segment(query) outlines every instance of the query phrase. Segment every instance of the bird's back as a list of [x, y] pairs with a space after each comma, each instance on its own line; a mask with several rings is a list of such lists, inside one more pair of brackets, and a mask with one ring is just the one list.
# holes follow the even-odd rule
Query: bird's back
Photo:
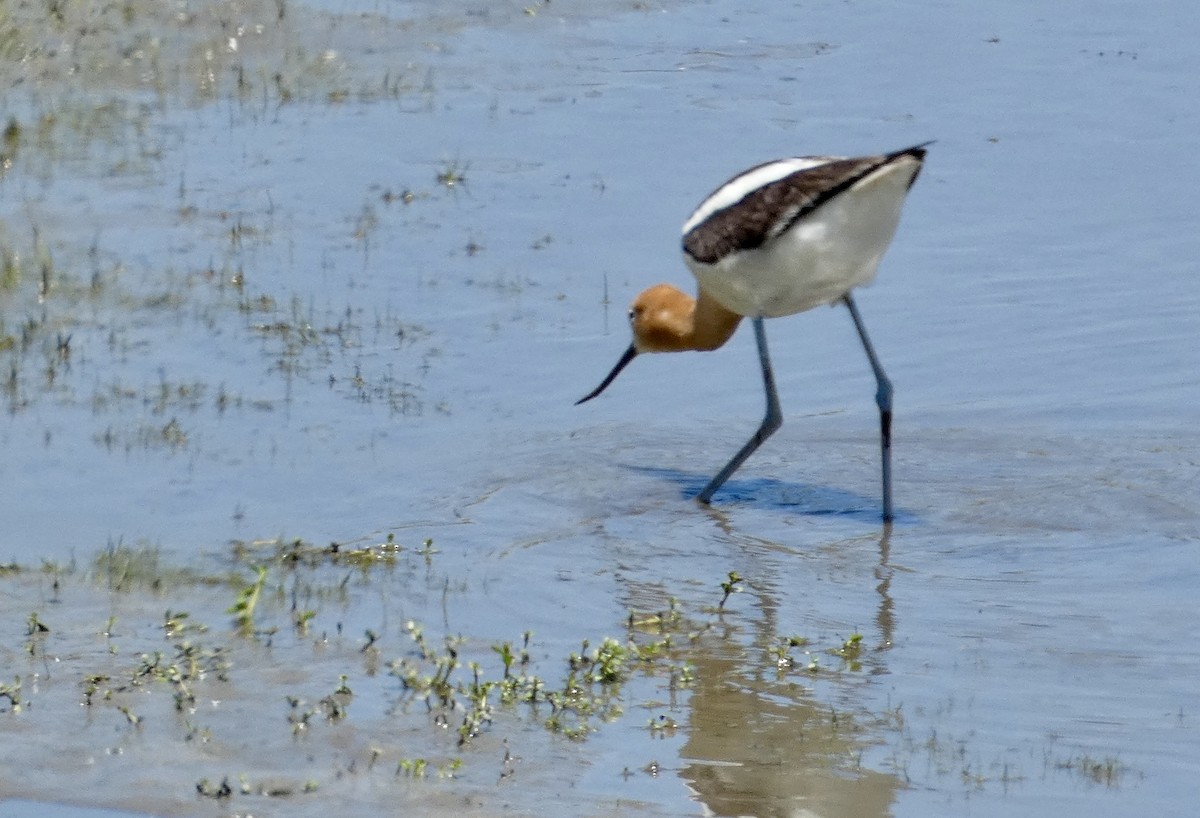
[[741, 315], [771, 317], [792, 314], [839, 299], [852, 289], [870, 282], [896, 231], [904, 198], [920, 170], [925, 151], [920, 146], [891, 154], [861, 158], [805, 157], [779, 160], [752, 168], [731, 179], [705, 199], [684, 225], [683, 246], [685, 260], [703, 289], [725, 307]]

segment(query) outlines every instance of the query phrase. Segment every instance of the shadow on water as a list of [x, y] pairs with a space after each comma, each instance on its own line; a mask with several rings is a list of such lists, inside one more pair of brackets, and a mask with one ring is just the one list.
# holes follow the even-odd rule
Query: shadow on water
[[[757, 508], [774, 509], [807, 516], [833, 516], [873, 523], [881, 523], [879, 499], [838, 488], [763, 477], [745, 478], [734, 478], [729, 480], [714, 496], [716, 506], [751, 505]], [[677, 485], [683, 499], [694, 499], [707, 484], [710, 477], [668, 468], [624, 465], [622, 468]], [[918, 516], [898, 509], [894, 522], [911, 523], [918, 521]]]

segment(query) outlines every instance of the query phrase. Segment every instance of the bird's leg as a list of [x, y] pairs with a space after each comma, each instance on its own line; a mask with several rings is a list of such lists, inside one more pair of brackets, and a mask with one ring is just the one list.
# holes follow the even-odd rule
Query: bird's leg
[[766, 400], [766, 411], [760, 426], [754, 435], [728, 463], [707, 485], [700, 493], [697, 498], [699, 502], [708, 504], [714, 494], [750, 455], [766, 441], [782, 424], [782, 416], [767, 347], [763, 317], [754, 317], [753, 322], [763, 377]]
[[877, 357], [855, 303], [849, 293], [842, 298], [849, 310], [877, 381], [876, 403], [879, 407], [881, 438], [883, 499], [883, 520], [889, 523], [893, 518], [891, 482], [891, 431], [893, 387]]

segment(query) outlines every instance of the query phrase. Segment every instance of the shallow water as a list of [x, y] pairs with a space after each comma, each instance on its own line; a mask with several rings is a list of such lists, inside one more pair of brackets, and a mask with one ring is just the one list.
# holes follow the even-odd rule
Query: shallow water
[[[1117, 3], [984, 10], [821, 4], [537, 5], [537, 14], [416, 4], [218, 5], [175, 30], [146, 11], [135, 26], [102, 20], [97, 31], [139, 40], [120, 66], [92, 66], [75, 84], [67, 63], [45, 52], [6, 75], [9, 115], [21, 125], [0, 182], [0, 557], [25, 569], [3, 577], [0, 680], [18, 677], [26, 706], [17, 714], [0, 699], [4, 744], [23, 747], [26, 767], [0, 777], [0, 796], [160, 814], [211, 814], [197, 781], [242, 776], [287, 795], [228, 795], [231, 810], [323, 815], [331, 802], [483, 814], [1189, 814], [1200, 755], [1195, 721], [1200, 654], [1186, 637], [1198, 623], [1200, 293], [1192, 206], [1195, 50], [1184, 40], [1198, 13], [1184, 4], [1151, 16]], [[744, 440], [763, 411], [751, 332], [713, 354], [640, 357], [599, 400], [574, 408], [627, 346], [624, 306], [642, 287], [660, 280], [691, 286], [676, 247], [678, 225], [702, 196], [733, 171], [775, 155], [876, 152], [936, 138], [877, 283], [857, 297], [896, 390], [896, 525], [880, 527], [874, 385], [851, 324], [841, 308], [773, 321], [767, 326], [786, 420], [706, 510], [689, 499]], [[422, 621], [437, 642], [462, 633], [464, 655], [497, 673], [491, 645], [533, 632], [535, 666], [551, 685], [580, 640], [626, 634], [630, 611], [662, 611], [676, 597], [686, 617], [671, 659], [694, 667], [694, 681], [670, 685], [656, 664], [622, 686], [623, 712], [578, 742], [543, 728], [546, 712], [514, 708], [463, 749], [431, 728], [423, 704], [408, 706], [386, 662], [411, 653], [406, 620]], [[136, 693], [123, 700], [140, 726], [112, 707], [79, 709], [83, 678], [101, 669], [117, 679], [145, 652], [163, 651], [163, 609], [186, 610], [233, 654], [229, 682], [205, 681], [201, 706], [180, 723], [167, 694]], [[406, 550], [345, 586], [335, 562], [295, 576], [273, 561], [262, 617], [280, 630], [268, 640], [233, 634], [226, 611], [237, 591], [222, 580], [268, 557], [238, 558], [231, 542], [381, 543], [390, 533]], [[118, 547], [153, 546], [167, 572], [183, 568], [208, 579], [110, 590], [94, 555]], [[286, 695], [312, 704], [347, 676], [354, 694], [347, 718], [315, 724], [298, 742]], [[308, 633], [290, 627], [286, 587], [302, 582], [315, 615]], [[393, 772], [415, 757], [448, 774], [414, 778]], [[25, 629], [31, 610], [53, 629], [31, 651]], [[791, 665], [775, 663], [780, 638], [804, 636]], [[742, 589], [718, 612], [719, 583], [736, 570]], [[854, 661], [830, 654], [855, 632], [863, 635]]]

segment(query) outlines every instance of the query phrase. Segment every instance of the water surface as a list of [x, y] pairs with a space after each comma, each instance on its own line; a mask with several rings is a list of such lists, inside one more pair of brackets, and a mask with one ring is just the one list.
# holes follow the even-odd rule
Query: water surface
[[[485, 9], [464, 4], [362, 4], [206, 6], [181, 23], [140, 7], [131, 22], [100, 16], [93, 39], [9, 12], [5, 106], [16, 127], [0, 182], [1, 559], [23, 568], [4, 577], [0, 678], [21, 680], [22, 711], [0, 705], [0, 728], [26, 760], [0, 777], [0, 796], [162, 814], [210, 814], [222, 778], [253, 785], [226, 796], [231, 809], [293, 815], [396, 806], [472, 813], [729, 815], [1188, 814], [1197, 774], [1195, 604], [1200, 459], [1194, 168], [1196, 11], [1181, 3], [1151, 16], [1117, 3], [1001, 8], [720, 2]], [[704, 510], [690, 499], [754, 428], [763, 404], [749, 331], [715, 354], [640, 357], [600, 400], [575, 408], [626, 346], [625, 303], [657, 280], [691, 287], [675, 238], [693, 204], [739, 168], [780, 155], [886, 151], [936, 138], [878, 282], [857, 298], [896, 389], [896, 526], [880, 526], [874, 383], [844, 309], [823, 309], [768, 324], [786, 423]], [[548, 728], [545, 707], [504, 710], [465, 748], [404, 693], [386, 665], [413, 652], [409, 621], [422, 622], [432, 641], [463, 634], [462, 656], [498, 678], [496, 645], [533, 631], [533, 670], [557, 685], [581, 639], [646, 638], [629, 613], [666, 610], [675, 596], [682, 612], [669, 662], [647, 665], [615, 694], [623, 708], [575, 739]], [[162, 685], [80, 709], [90, 674], [129, 675], [143, 653], [175, 650], [163, 633], [164, 611], [188, 611], [210, 629], [190, 638], [232, 656], [228, 682], [206, 677], [197, 709], [180, 716]], [[377, 547], [392, 538], [404, 550], [374, 570], [352, 572], [331, 557], [298, 574], [274, 559], [273, 542]], [[257, 563], [272, 566], [257, 638], [238, 637], [226, 611]], [[96, 555], [128, 548], [158, 555], [160, 580], [117, 588]], [[321, 717], [297, 740], [289, 695], [317, 711], [345, 674], [354, 693], [345, 718]], [[291, 624], [294, 601], [316, 613], [306, 633]], [[791, 636], [807, 638], [780, 665], [777, 648]], [[430, 774], [413, 778], [401, 762], [427, 758]], [[718, 611], [730, 570], [745, 580]], [[27, 634], [31, 611], [52, 631]], [[835, 654], [856, 633], [858, 654]]]

